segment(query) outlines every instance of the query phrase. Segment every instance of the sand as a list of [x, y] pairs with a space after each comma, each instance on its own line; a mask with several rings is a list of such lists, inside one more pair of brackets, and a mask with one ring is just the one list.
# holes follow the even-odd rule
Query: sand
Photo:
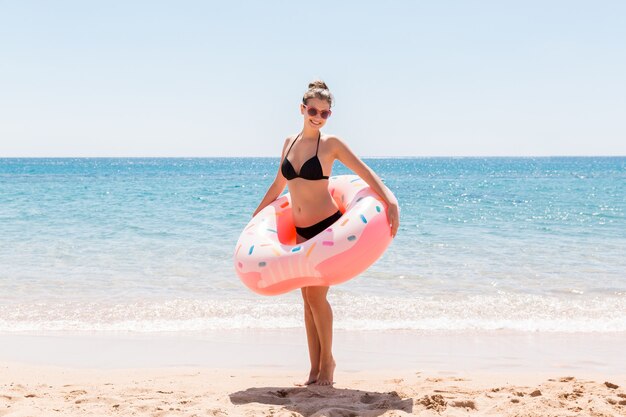
[[490, 416], [626, 416], [626, 386], [600, 379], [582, 379], [571, 376], [540, 377], [531, 375], [498, 375], [480, 374], [457, 376], [444, 376], [412, 371], [337, 373], [335, 387], [300, 387], [293, 385], [302, 380], [302, 372], [269, 370], [214, 370], [202, 368], [122, 369], [78, 369], [5, 363], [0, 366], [0, 416], [316, 416], [458, 416], [465, 415]]
[[74, 336], [0, 335], [0, 416], [408, 416], [626, 416], [626, 362], [623, 354], [626, 342], [624, 335], [581, 334], [563, 335], [529, 334], [467, 334], [429, 335], [401, 332], [363, 333], [337, 332], [336, 345], [337, 370], [334, 387], [298, 386], [308, 374], [303, 332], [233, 332], [194, 337], [169, 336], [119, 337], [90, 335]]

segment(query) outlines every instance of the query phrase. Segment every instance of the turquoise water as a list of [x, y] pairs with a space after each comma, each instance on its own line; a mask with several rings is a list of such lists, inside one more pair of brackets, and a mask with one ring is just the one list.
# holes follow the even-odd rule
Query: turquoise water
[[[239, 282], [231, 263], [236, 240], [277, 172], [277, 158], [137, 159], [92, 159], [0, 159], [0, 332], [93, 331], [113, 332], [200, 331], [219, 328], [285, 328], [302, 326], [302, 309], [298, 292], [270, 298], [253, 295]], [[334, 308], [336, 327], [348, 329], [396, 329], [437, 330], [510, 329], [524, 331], [626, 331], [626, 158], [563, 158], [459, 158], [365, 159], [397, 196], [401, 206], [401, 226], [397, 237], [383, 257], [361, 276], [331, 290], [329, 298]], [[336, 164], [332, 174], [349, 173], [343, 166]]]

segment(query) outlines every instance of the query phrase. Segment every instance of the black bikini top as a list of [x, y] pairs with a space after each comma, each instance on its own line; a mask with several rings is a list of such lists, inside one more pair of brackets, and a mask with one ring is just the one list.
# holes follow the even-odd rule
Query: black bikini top
[[323, 170], [318, 156], [319, 144], [321, 136], [321, 131], [318, 137], [316, 154], [304, 163], [301, 168], [299, 174], [296, 173], [294, 168], [290, 161], [286, 158], [289, 152], [297, 140], [300, 136], [300, 134], [298, 135], [289, 148], [284, 158], [281, 168], [281, 173], [287, 180], [291, 180], [295, 178], [302, 178], [308, 180], [315, 180], [328, 179], [329, 177], [323, 175]]

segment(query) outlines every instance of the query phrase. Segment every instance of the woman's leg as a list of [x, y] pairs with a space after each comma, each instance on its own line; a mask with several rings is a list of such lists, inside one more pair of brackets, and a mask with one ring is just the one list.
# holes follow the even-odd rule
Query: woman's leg
[[304, 302], [304, 315], [308, 346], [311, 365], [310, 373], [308, 379], [304, 384], [307, 385], [317, 382], [320, 369], [320, 350], [321, 350], [319, 337], [315, 325], [313, 314], [307, 300], [307, 296], [308, 286], [301, 289]]
[[[308, 286], [301, 289], [304, 305], [304, 312], [305, 326], [311, 366], [310, 373], [308, 378], [304, 385], [308, 385], [317, 382], [320, 368], [320, 343], [312, 312], [308, 303], [307, 292]], [[307, 240], [307, 239], [296, 234], [296, 241], [298, 244]]]
[[[302, 290], [305, 298], [305, 306], [308, 305], [314, 324], [315, 332], [317, 336], [317, 343], [319, 346], [319, 354], [317, 357], [319, 360], [319, 373], [317, 380], [317, 385], [330, 385], [333, 383], [335, 363], [332, 353], [332, 337], [333, 315], [332, 309], [326, 298], [328, 293], [329, 287], [319, 286], [312, 286]], [[311, 342], [309, 339], [309, 348], [311, 352]], [[312, 362], [313, 366], [313, 355], [310, 351]], [[309, 332], [309, 327], [307, 324], [307, 336]]]

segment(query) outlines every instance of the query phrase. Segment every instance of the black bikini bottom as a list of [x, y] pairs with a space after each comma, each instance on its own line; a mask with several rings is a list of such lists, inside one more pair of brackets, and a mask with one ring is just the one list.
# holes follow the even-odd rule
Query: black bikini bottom
[[337, 212], [323, 220], [311, 226], [305, 227], [296, 227], [296, 233], [307, 240], [312, 238], [326, 229], [338, 220], [342, 215], [339, 209]]

